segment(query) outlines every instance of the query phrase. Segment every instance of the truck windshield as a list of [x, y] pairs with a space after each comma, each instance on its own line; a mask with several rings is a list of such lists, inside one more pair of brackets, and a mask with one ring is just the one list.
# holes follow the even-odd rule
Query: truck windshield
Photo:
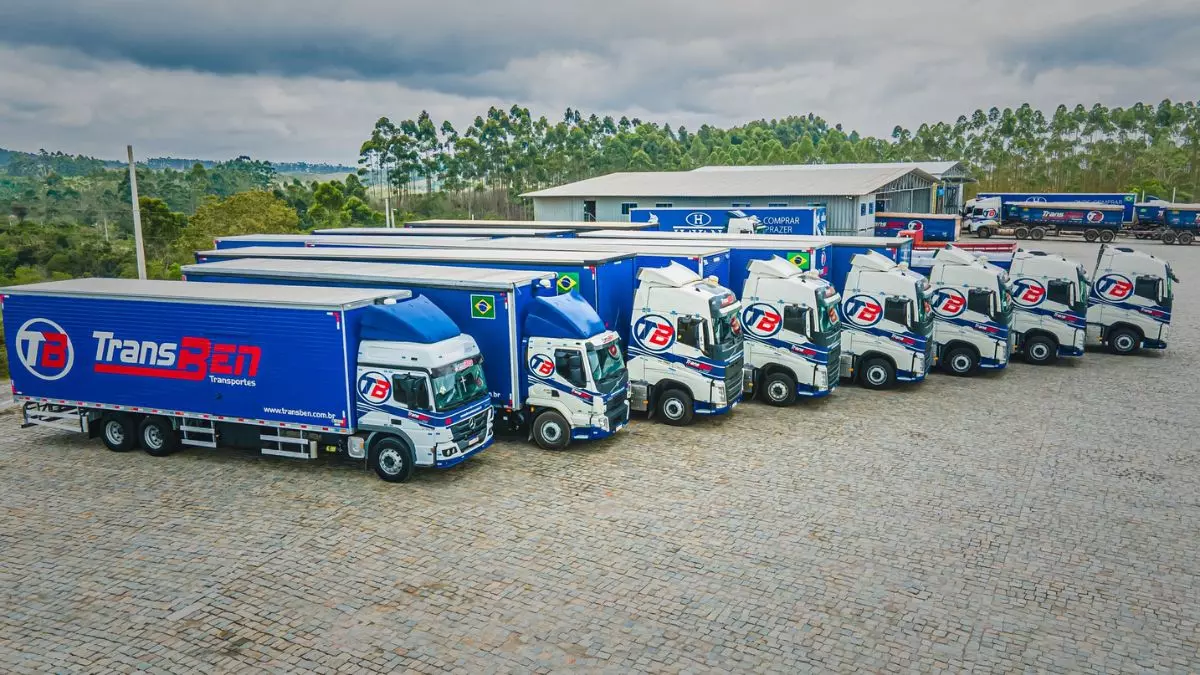
[[436, 411], [443, 412], [449, 411], [489, 393], [480, 356], [475, 356], [450, 365], [435, 369], [430, 373]]
[[[840, 322], [838, 314], [838, 304], [836, 300], [832, 301], [818, 294], [817, 327], [818, 334], [812, 337], [819, 346], [829, 346], [840, 335]], [[830, 296], [835, 298], [838, 296]]]
[[598, 390], [602, 393], [609, 394], [616, 392], [626, 384], [628, 378], [626, 369], [621, 352], [619, 341], [615, 340], [606, 345], [598, 348], [588, 343], [586, 350], [590, 369]]
[[742, 346], [741, 328], [737, 318], [738, 310], [735, 308], [722, 314], [718, 312], [713, 312], [713, 331], [714, 335], [713, 358], [717, 360], [727, 360], [740, 351]]

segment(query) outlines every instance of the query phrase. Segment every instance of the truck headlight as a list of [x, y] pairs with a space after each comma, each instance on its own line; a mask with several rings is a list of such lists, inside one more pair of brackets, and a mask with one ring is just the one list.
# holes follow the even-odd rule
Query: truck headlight
[[824, 389], [828, 387], [828, 373], [826, 368], [822, 367], [816, 369], [814, 377], [814, 384], [817, 389]]
[[1085, 330], [1076, 330], [1074, 340], [1074, 346], [1078, 348], [1083, 348], [1085, 341]]
[[919, 373], [924, 372], [925, 368], [925, 359], [924, 355], [915, 355], [913, 358], [913, 373]]
[[602, 431], [609, 431], [610, 427], [609, 420], [607, 416], [602, 414], [594, 415], [595, 426]]
[[714, 403], [720, 405], [724, 405], [726, 402], [726, 393], [724, 383], [713, 383], [712, 388]]

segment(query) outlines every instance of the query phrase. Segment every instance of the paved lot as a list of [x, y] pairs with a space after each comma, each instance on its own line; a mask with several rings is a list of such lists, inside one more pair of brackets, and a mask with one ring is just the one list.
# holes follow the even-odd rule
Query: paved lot
[[[1200, 666], [1200, 377], [1200, 249], [1149, 245], [1144, 247], [1174, 261], [1179, 277], [1176, 325], [1170, 352], [1122, 359], [1102, 354], [1044, 370], [1017, 364], [1006, 373], [970, 381], [938, 376], [917, 387], [880, 395], [846, 386], [830, 401], [786, 411], [744, 404], [732, 417], [677, 431], [642, 421], [613, 441], [556, 454], [504, 443], [459, 468], [393, 487], [354, 467], [304, 464], [193, 450], [165, 459], [107, 452], [101, 445], [51, 431], [21, 431], [13, 413], [0, 421], [0, 670], [93, 672], [142, 669], [158, 672], [288, 670], [339, 671], [729, 671], [866, 670], [1196, 671]], [[1091, 261], [1095, 248], [1082, 243], [1045, 244]]]

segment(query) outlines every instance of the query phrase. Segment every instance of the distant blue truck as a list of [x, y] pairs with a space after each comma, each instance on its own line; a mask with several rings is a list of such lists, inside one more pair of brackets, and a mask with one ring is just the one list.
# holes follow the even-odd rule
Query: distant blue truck
[[902, 231], [909, 230], [921, 232], [924, 241], [943, 242], [954, 242], [958, 237], [960, 217], [954, 214], [928, 214], [875, 212], [875, 237], [898, 237]]
[[[78, 279], [3, 288], [5, 341], [12, 356], [13, 399], [22, 406], [26, 423], [98, 435], [110, 450], [124, 452], [139, 446], [153, 456], [167, 456], [183, 446], [249, 448], [266, 455], [305, 459], [334, 454], [365, 461], [384, 481], [407, 481], [416, 466], [451, 467], [492, 444], [492, 406], [475, 341], [427, 299], [402, 291], [215, 284], [123, 279]], [[424, 382], [443, 378], [448, 384], [447, 394], [417, 403], [401, 395], [398, 378], [403, 375]]]
[[820, 236], [826, 234], [827, 212], [824, 206], [805, 207], [713, 208], [636, 208], [630, 210], [630, 223], [657, 223], [659, 231], [674, 232], [795, 235]]
[[[999, 193], [983, 192], [967, 202], [967, 207], [972, 210], [997, 199], [1001, 208], [998, 212], [992, 213], [989, 217], [1004, 224], [1017, 222], [1021, 220], [1015, 205], [1035, 202], [1048, 203], [1091, 203], [1122, 207], [1121, 223], [1133, 223], [1136, 217], [1135, 208], [1138, 196], [1133, 193]], [[969, 211], [967, 215], [973, 218], [983, 214], [976, 214]]]
[[1173, 204], [1168, 204], [1162, 208], [1162, 220], [1164, 227], [1160, 235], [1163, 242], [1169, 244], [1189, 245], [1194, 242], [1200, 231], [1200, 204]]

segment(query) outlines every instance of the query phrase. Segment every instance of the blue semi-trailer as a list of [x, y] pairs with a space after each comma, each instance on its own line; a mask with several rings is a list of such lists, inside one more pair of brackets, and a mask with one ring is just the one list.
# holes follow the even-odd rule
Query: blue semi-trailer
[[382, 235], [353, 235], [279, 234], [248, 234], [217, 237], [214, 241], [214, 248], [221, 249], [256, 246], [340, 246], [345, 247], [388, 246], [433, 247], [448, 245], [462, 245], [467, 242], [475, 242], [480, 246], [486, 246], [490, 238], [485, 236], [417, 236], [397, 237]]
[[655, 225], [659, 231], [709, 233], [800, 235], [818, 236], [826, 234], [827, 212], [824, 206], [802, 207], [689, 208], [681, 207], [651, 208], [636, 208], [629, 210], [630, 222]]
[[595, 310], [576, 294], [556, 294], [552, 272], [358, 262], [250, 258], [186, 266], [182, 272], [188, 281], [335, 287], [365, 287], [407, 291], [429, 299], [479, 344], [491, 397], [504, 428], [527, 435], [545, 449], [564, 449], [573, 440], [605, 439], [628, 424], [628, 378], [616, 332], [605, 328]]
[[312, 234], [319, 236], [395, 236], [406, 237], [419, 236], [488, 238], [499, 237], [570, 237], [575, 235], [574, 230], [562, 229], [521, 228], [516, 227], [500, 228], [478, 227], [440, 227], [418, 228], [405, 227], [397, 228], [346, 227], [342, 228], [327, 228], [313, 230]]
[[[492, 443], [492, 409], [477, 343], [429, 300], [398, 291], [109, 279], [79, 279], [1, 288], [7, 352], [13, 356], [12, 389], [28, 423], [98, 435], [110, 450], [124, 452], [139, 446], [152, 456], [166, 456], [183, 446], [247, 448], [268, 455], [306, 459], [332, 453], [366, 461], [383, 480], [407, 481], [416, 466], [452, 467]], [[411, 375], [423, 381], [446, 381], [450, 388], [418, 408], [397, 389], [398, 377]]]
[[1189, 245], [1194, 242], [1200, 230], [1200, 204], [1188, 204], [1172, 203], [1162, 207], [1162, 223], [1164, 227], [1160, 235], [1162, 242], [1169, 244]]

